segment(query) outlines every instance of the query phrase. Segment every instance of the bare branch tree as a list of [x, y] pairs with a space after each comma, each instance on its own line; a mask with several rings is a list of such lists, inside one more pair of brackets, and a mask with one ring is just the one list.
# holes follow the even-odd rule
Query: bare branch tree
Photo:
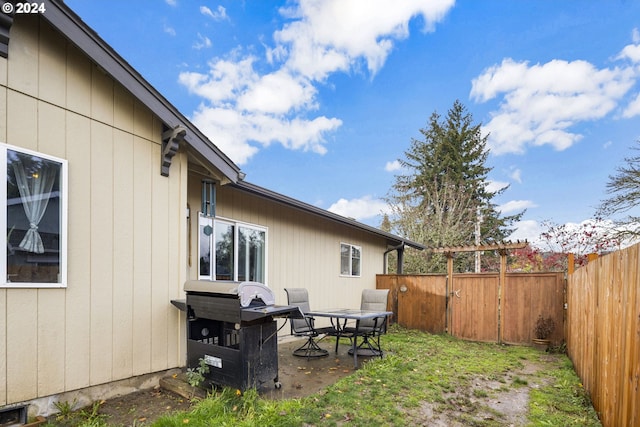
[[[606, 186], [606, 190], [610, 197], [601, 202], [596, 214], [598, 217], [611, 219], [615, 225], [614, 229], [616, 237], [621, 241], [637, 240], [640, 236], [640, 217], [637, 211], [638, 206], [640, 203], [640, 155], [637, 155], [624, 158], [625, 165], [618, 167], [615, 175], [610, 175], [609, 180]], [[633, 146], [632, 150], [640, 151], [640, 146]], [[621, 214], [627, 214], [622, 217], [616, 217]], [[640, 139], [635, 143], [640, 144]]]

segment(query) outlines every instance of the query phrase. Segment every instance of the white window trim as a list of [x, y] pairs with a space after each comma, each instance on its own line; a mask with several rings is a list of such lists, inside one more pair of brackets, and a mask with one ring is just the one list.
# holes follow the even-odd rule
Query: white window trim
[[[211, 267], [210, 276], [201, 276], [198, 266], [198, 276], [200, 280], [215, 280], [216, 275], [215, 254], [215, 227], [216, 223], [222, 223], [234, 226], [234, 252], [233, 275], [235, 281], [238, 276], [239, 245], [237, 244], [239, 240], [239, 228], [243, 227], [265, 232], [265, 245], [264, 284], [268, 286], [268, 261], [269, 257], [268, 250], [268, 241], [269, 237], [268, 227], [258, 225], [226, 218], [222, 217], [213, 217], [205, 216], [202, 212], [198, 212], [198, 238], [199, 234], [200, 220], [210, 220], [214, 230], [213, 237], [211, 240], [210, 252], [212, 257], [211, 262]], [[200, 258], [200, 246], [198, 240], [198, 261]]]
[[[213, 273], [214, 266], [210, 264], [210, 276], [205, 276], [200, 274], [201, 245], [200, 244], [200, 228], [202, 224], [209, 225], [213, 228], [214, 226], [214, 218], [202, 214], [202, 212], [198, 212], [197, 235], [196, 241], [197, 247], [197, 260], [196, 265], [198, 277], [199, 280], [211, 280]], [[212, 253], [214, 244], [213, 243], [215, 232], [215, 230], [212, 234], [210, 246], [210, 254]]]
[[67, 288], [67, 250], [68, 228], [68, 162], [67, 160], [48, 155], [21, 147], [15, 146], [0, 142], [0, 172], [4, 178], [4, 182], [0, 187], [0, 201], [4, 201], [4, 205], [0, 217], [0, 229], [6, 232], [7, 226], [7, 186], [6, 182], [7, 172], [7, 150], [17, 151], [18, 152], [56, 162], [61, 164], [60, 191], [61, 192], [60, 201], [60, 283], [7, 282], [7, 254], [6, 235], [4, 244], [0, 244], [0, 288]]
[[[363, 257], [362, 246], [343, 242], [340, 242], [340, 266], [341, 264], [341, 253], [342, 245], [349, 246], [349, 268], [350, 274], [344, 274], [340, 270], [340, 277], [353, 278], [358, 278], [362, 277]], [[353, 275], [353, 268], [352, 261], [353, 259], [351, 255], [351, 249], [355, 247], [360, 251], [360, 271], [358, 275]]]

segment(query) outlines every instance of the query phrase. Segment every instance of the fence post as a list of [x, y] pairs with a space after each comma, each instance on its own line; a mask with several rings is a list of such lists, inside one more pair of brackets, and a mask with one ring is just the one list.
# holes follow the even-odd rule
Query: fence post
[[447, 257], [447, 268], [446, 291], [445, 305], [446, 309], [445, 322], [445, 331], [450, 335], [452, 334], [451, 327], [451, 309], [450, 304], [452, 300], [451, 295], [454, 293], [450, 291], [453, 285], [453, 262], [454, 252], [445, 252], [445, 256]]
[[498, 333], [497, 342], [501, 345], [503, 335], [502, 308], [503, 304], [502, 291], [505, 285], [507, 265], [506, 267], [507, 252], [506, 248], [498, 251], [500, 255], [500, 270], [498, 288], [498, 311], [497, 315], [498, 327]]
[[575, 262], [574, 255], [573, 253], [569, 253], [567, 256], [567, 270], [568, 274], [573, 274], [575, 270]]

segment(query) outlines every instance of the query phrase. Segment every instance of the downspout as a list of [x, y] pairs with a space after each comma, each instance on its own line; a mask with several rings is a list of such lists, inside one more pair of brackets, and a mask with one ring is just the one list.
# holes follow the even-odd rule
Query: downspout
[[384, 274], [387, 274], [387, 254], [394, 250], [398, 252], [397, 263], [397, 274], [403, 274], [403, 258], [404, 252], [405, 242], [403, 242], [398, 245], [390, 248], [385, 251], [383, 261], [384, 259], [384, 264], [383, 268]]
[[404, 252], [405, 246], [404, 241], [397, 250], [397, 274], [403, 274], [404, 254]]

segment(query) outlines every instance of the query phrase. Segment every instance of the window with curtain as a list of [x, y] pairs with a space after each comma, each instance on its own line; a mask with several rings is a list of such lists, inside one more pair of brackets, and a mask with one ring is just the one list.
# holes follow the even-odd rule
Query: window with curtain
[[361, 273], [361, 247], [345, 243], [341, 243], [340, 248], [341, 261], [340, 270], [340, 274], [343, 276], [360, 277]]
[[198, 240], [199, 244], [198, 254], [199, 264], [199, 278], [210, 278], [212, 270], [211, 259], [211, 252], [213, 237], [213, 220], [205, 216], [200, 216], [199, 221], [199, 236]]
[[266, 248], [267, 230], [259, 226], [220, 219], [214, 219], [200, 214], [199, 225], [200, 232], [199, 243], [199, 255], [200, 263], [199, 278], [210, 280], [253, 281], [266, 283], [266, 261], [267, 257]]
[[66, 184], [67, 162], [63, 160], [19, 148], [0, 144], [1, 166], [6, 177], [6, 183], [0, 196], [6, 203], [6, 214], [3, 218], [7, 244], [2, 247], [4, 262], [2, 266], [5, 287], [66, 287]]

